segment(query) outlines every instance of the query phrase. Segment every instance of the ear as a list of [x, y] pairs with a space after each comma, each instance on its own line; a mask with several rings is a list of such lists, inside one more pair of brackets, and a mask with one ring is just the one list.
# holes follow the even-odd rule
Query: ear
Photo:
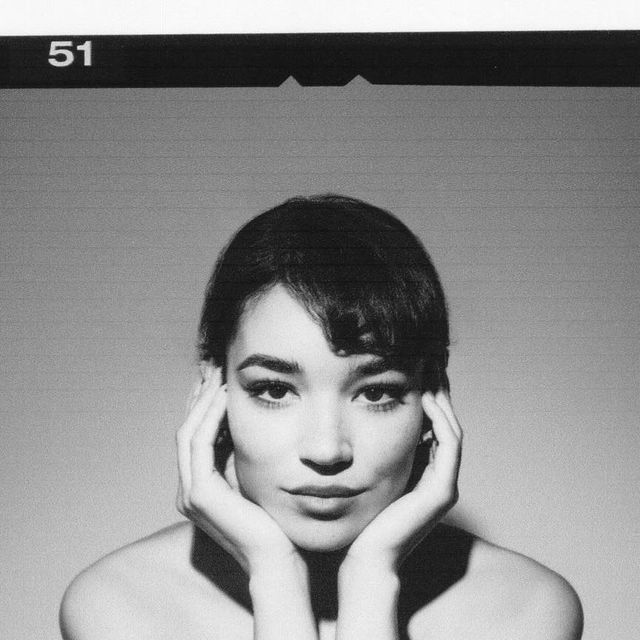
[[433, 438], [432, 422], [428, 416], [423, 415], [423, 419], [421, 428], [420, 439], [419, 438], [418, 446]]
[[422, 477], [429, 462], [430, 438], [428, 435], [422, 435], [418, 444], [415, 450], [414, 458], [412, 467], [407, 485], [407, 491], [412, 491]]

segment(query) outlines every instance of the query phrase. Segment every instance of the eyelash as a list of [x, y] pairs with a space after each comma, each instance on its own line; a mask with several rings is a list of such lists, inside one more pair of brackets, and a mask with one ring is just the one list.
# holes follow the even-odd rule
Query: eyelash
[[[259, 380], [247, 386], [246, 390], [252, 398], [267, 408], [280, 408], [288, 403], [283, 400], [288, 391], [296, 395], [294, 389], [290, 385], [279, 380], [274, 380], [266, 379], [264, 380]], [[383, 402], [375, 401], [366, 401], [363, 403], [370, 411], [383, 412], [392, 410], [402, 403], [402, 399], [407, 392], [406, 386], [400, 384], [386, 383], [368, 385], [359, 389], [354, 398], [361, 396], [369, 392], [379, 393], [390, 396], [390, 399]], [[283, 397], [275, 398], [270, 399], [261, 397], [264, 393], [273, 391], [280, 392], [284, 391]]]
[[369, 391], [380, 392], [384, 395], [390, 396], [390, 399], [383, 402], [369, 401], [365, 402], [369, 410], [383, 412], [395, 409], [398, 405], [403, 404], [402, 398], [406, 395], [407, 389], [403, 385], [390, 383], [380, 383], [367, 386], [359, 390], [357, 396], [363, 395]]
[[284, 398], [276, 398], [270, 399], [259, 397], [266, 392], [271, 392], [275, 390], [281, 391], [284, 390], [286, 395], [287, 391], [294, 393], [291, 386], [278, 380], [272, 380], [267, 379], [257, 381], [247, 386], [246, 389], [250, 396], [255, 399], [262, 405], [268, 408], [278, 408], [286, 404], [286, 403], [281, 400]]

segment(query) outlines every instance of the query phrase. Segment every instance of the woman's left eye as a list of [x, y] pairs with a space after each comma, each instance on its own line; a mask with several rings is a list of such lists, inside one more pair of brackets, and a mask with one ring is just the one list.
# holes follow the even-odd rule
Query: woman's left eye
[[364, 403], [377, 410], [387, 410], [392, 408], [399, 404], [406, 391], [401, 386], [395, 385], [372, 385], [362, 389], [357, 396], [362, 399]]

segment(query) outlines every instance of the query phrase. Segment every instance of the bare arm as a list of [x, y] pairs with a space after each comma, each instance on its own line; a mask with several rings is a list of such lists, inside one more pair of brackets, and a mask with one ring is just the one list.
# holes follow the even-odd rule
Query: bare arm
[[423, 409], [432, 422], [436, 443], [431, 450], [431, 459], [416, 487], [383, 510], [364, 530], [351, 546], [340, 569], [339, 578], [339, 611], [337, 629], [337, 640], [396, 640], [399, 636], [397, 621], [397, 604], [400, 585], [398, 571], [403, 560], [434, 527], [457, 499], [457, 478], [460, 461], [462, 432], [453, 412], [448, 396], [443, 391], [435, 395], [428, 392], [423, 395]]
[[249, 577], [249, 588], [253, 607], [255, 640], [281, 640], [286, 637], [301, 640], [317, 640], [317, 631], [311, 605], [307, 567], [297, 550], [275, 522], [263, 509], [247, 500], [231, 487], [224, 476], [216, 468], [214, 457], [214, 446], [226, 409], [226, 386], [221, 384], [221, 372], [210, 367], [207, 371], [202, 387], [184, 424], [177, 433], [178, 459], [180, 475], [180, 485], [178, 495], [178, 509], [235, 558]]
[[[393, 503], [373, 520], [354, 542], [339, 572], [339, 591], [338, 640], [398, 640], [397, 610], [400, 585], [398, 570], [404, 559], [431, 530], [457, 499], [457, 479], [460, 461], [462, 433], [447, 395], [441, 392], [434, 397], [427, 393], [423, 398], [423, 408], [432, 422], [437, 447], [414, 490]], [[582, 637], [583, 616], [579, 598], [570, 585], [562, 577], [532, 560], [518, 554], [483, 543], [487, 553], [482, 567], [476, 567], [456, 596], [451, 595], [439, 605], [438, 615], [425, 618], [424, 637], [432, 639], [491, 640], [506, 638], [513, 640], [578, 640]]]

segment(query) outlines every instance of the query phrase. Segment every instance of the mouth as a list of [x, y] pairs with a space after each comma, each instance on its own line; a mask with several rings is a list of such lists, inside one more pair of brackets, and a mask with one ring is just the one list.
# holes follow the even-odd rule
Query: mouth
[[316, 520], [337, 520], [351, 512], [357, 507], [355, 497], [363, 493], [367, 489], [334, 484], [332, 485], [305, 485], [285, 490], [293, 497], [296, 508], [302, 514]]
[[364, 492], [364, 489], [347, 487], [342, 485], [306, 485], [286, 490], [291, 494], [301, 496], [329, 499], [344, 498], [350, 498], [358, 495]]

